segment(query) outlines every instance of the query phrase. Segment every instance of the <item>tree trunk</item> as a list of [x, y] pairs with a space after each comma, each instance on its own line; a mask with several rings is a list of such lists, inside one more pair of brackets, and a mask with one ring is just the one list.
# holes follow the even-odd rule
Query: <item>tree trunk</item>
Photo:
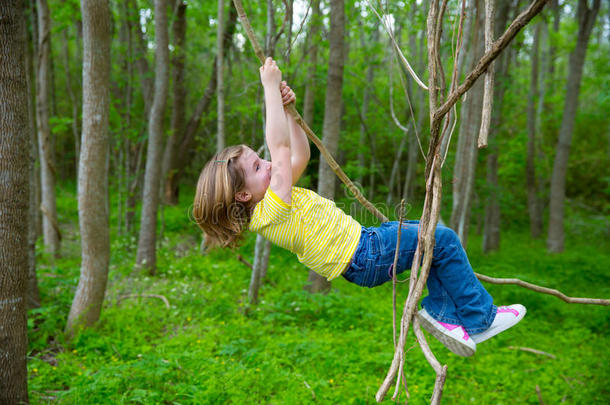
[[78, 102], [76, 98], [71, 79], [69, 45], [67, 28], [63, 30], [62, 36], [63, 35], [62, 39], [64, 63], [64, 71], [66, 84], [66, 88], [70, 101], [72, 109], [72, 126], [71, 124], [75, 146], [75, 164], [77, 177], [78, 179], [78, 174], [80, 151], [80, 136], [78, 126], [79, 115], [78, 110]]
[[[453, 207], [450, 222], [451, 226], [458, 235], [464, 247], [467, 245], [471, 208], [478, 151], [477, 146], [477, 138], [481, 121], [481, 114], [484, 86], [482, 81], [477, 81], [469, 91], [466, 100], [462, 106], [460, 128], [454, 169], [453, 196]], [[474, 68], [474, 64], [484, 53], [484, 11], [483, 0], [478, 0], [477, 6], [476, 22], [473, 31], [474, 37], [470, 51], [473, 55], [471, 68]]]
[[530, 231], [532, 238], [536, 239], [540, 237], [542, 233], [542, 208], [540, 204], [539, 193], [539, 185], [537, 184], [536, 165], [536, 158], [537, 154], [536, 139], [537, 120], [536, 113], [536, 98], [538, 95], [539, 82], [538, 84], [539, 68], [539, 54], [541, 26], [542, 22], [538, 22], [534, 28], [534, 35], [530, 58], [532, 66], [531, 70], [527, 109], [527, 120], [528, 142], [527, 147], [526, 170], [527, 199], [530, 222]]
[[185, 57], [186, 18], [185, 17], [187, 4], [180, 0], [178, 5], [173, 27], [174, 55], [172, 59], [173, 97], [174, 101], [171, 118], [171, 131], [165, 149], [163, 157], [161, 181], [161, 188], [164, 203], [174, 205], [178, 203], [177, 196], [172, 189], [166, 186], [172, 184], [171, 179], [176, 173], [171, 168], [175, 166], [175, 160], [179, 159], [176, 153], [179, 140], [184, 132], [186, 116], [185, 111], [185, 103], [179, 101], [186, 99], [186, 89], [184, 85]]
[[550, 216], [547, 243], [547, 251], [555, 253], [562, 252], [564, 248], [564, 209], [566, 176], [570, 149], [572, 141], [572, 134], [577, 108], [583, 68], [586, 55], [588, 41], [597, 15], [600, 7], [600, 0], [594, 0], [591, 10], [587, 4], [587, 0], [579, 0], [577, 14], [579, 28], [576, 45], [570, 56], [569, 63], [565, 102], [562, 121], [559, 133], [557, 149], [552, 173], [550, 193]]
[[110, 45], [111, 41], [110, 20], [110, 10], [108, 1], [90, 0], [82, 0], [81, 7], [83, 22], [83, 130], [78, 192], [79, 216], [82, 258], [80, 278], [66, 326], [66, 334], [71, 337], [81, 327], [91, 326], [99, 319], [106, 289], [110, 252], [108, 198], [108, 165], [109, 145], [108, 124], [110, 103]]
[[28, 130], [30, 135], [29, 152], [29, 202], [28, 225], [28, 271], [27, 294], [27, 308], [30, 309], [40, 307], [40, 296], [36, 271], [36, 243], [38, 235], [37, 223], [39, 214], [38, 208], [40, 204], [37, 198], [37, 181], [38, 173], [36, 169], [37, 153], [37, 140], [35, 102], [35, 94], [33, 56], [34, 39], [27, 35], [25, 56], [26, 64], [26, 72], [28, 104]]
[[308, 64], [306, 79], [306, 85], [304, 98], [303, 117], [304, 121], [311, 127], [314, 119], [314, 109], [316, 82], [316, 75], [318, 55], [318, 46], [320, 27], [322, 23], [320, 13], [320, 0], [312, 0], [311, 6], [312, 8], [312, 13], [309, 25], [309, 31], [306, 42], [306, 49]]
[[[400, 162], [402, 157], [403, 150], [407, 142], [408, 135], [404, 134], [401, 139], [399, 146], [392, 164], [392, 168], [388, 185], [388, 193], [386, 199], [386, 204], [389, 208], [391, 206], [394, 194], [393, 192], [396, 184], [400, 166]], [[400, 191], [399, 189], [397, 195], [400, 196]], [[400, 187], [400, 184], [397, 186]]]
[[221, 152], [225, 147], [225, 109], [224, 66], [224, 51], [223, 47], [224, 23], [224, 0], [218, 0], [217, 36], [217, 55], [216, 59], [217, 89], [217, 141], [216, 151]]
[[[486, 174], [487, 186], [489, 190], [485, 206], [485, 211], [482, 248], [485, 253], [500, 249], [501, 221], [501, 214], [499, 201], [498, 166], [498, 143], [496, 139], [502, 124], [502, 112], [504, 96], [509, 81], [508, 68], [510, 65], [510, 52], [505, 52], [498, 56], [495, 82], [494, 87], [494, 107], [488, 140], [489, 144], [486, 162]], [[506, 23], [511, 12], [511, 1], [503, 1], [496, 15], [495, 27], [496, 35], [504, 31]]]
[[[344, 0], [330, 0], [329, 63], [327, 81], [325, 109], [323, 128], [323, 142], [331, 155], [336, 155], [340, 133], [342, 102], [342, 92], [344, 61], [345, 57], [344, 50], [345, 23], [344, 6]], [[335, 174], [325, 161], [321, 159], [319, 164], [318, 181], [318, 194], [326, 198], [333, 199], [335, 194]], [[325, 278], [310, 270], [308, 280], [310, 284], [309, 291], [314, 292], [329, 292], [331, 285]]]
[[26, 356], [27, 352], [26, 292], [28, 276], [28, 257], [24, 252], [28, 250], [29, 194], [30, 128], [28, 121], [28, 99], [26, 65], [25, 61], [26, 37], [24, 2], [19, 0], [1, 2], [0, 7], [0, 96], [3, 113], [0, 122], [0, 174], [0, 230], [0, 301], [0, 404], [15, 404], [28, 403]]
[[59, 256], [60, 242], [60, 233], [57, 218], [55, 185], [56, 171], [53, 155], [54, 155], [49, 124], [49, 80], [50, 26], [50, 18], [47, 0], [37, 0], [38, 22], [38, 29], [37, 84], [36, 88], [37, 94], [37, 120], [41, 175], [41, 210], [43, 214], [43, 234], [45, 247], [47, 251], [55, 256]]
[[[361, 109], [362, 120], [360, 126], [360, 132], [358, 152], [357, 157], [359, 169], [358, 173], [357, 182], [361, 187], [363, 183], [364, 171], [366, 164], [366, 154], [371, 152], [366, 148], [367, 142], [366, 140], [367, 136], [366, 123], [367, 117], [371, 90], [373, 85], [374, 75], [374, 63], [369, 63], [367, 67], [366, 76], [366, 81], [364, 85]], [[363, 51], [367, 48], [365, 37], [364, 30], [361, 26], [360, 44]], [[371, 43], [372, 46], [378, 42], [379, 34], [378, 29], [374, 29], [372, 34]]]
[[148, 270], [152, 276], [156, 270], [156, 248], [157, 216], [159, 196], [160, 172], [160, 160], [162, 151], [163, 133], [163, 121], [168, 89], [169, 74], [168, 69], [169, 65], [167, 9], [167, 0], [155, 0], [155, 33], [156, 39], [155, 66], [155, 87], [153, 104], [151, 108], [148, 127], [149, 131], [143, 198], [137, 256], [137, 265]]
[[[179, 192], [179, 182], [185, 169], [190, 163], [194, 154], [194, 140], [201, 121], [202, 115], [209, 110], [213, 96], [216, 90], [216, 58], [214, 58], [212, 65], [212, 70], [211, 75], [203, 95], [197, 104], [187, 124], [183, 133], [179, 135], [179, 140], [176, 145], [176, 149], [172, 150], [166, 149], [165, 154], [172, 153], [171, 163], [168, 170], [172, 175], [168, 176], [165, 186], [167, 196], [169, 192], [172, 196], [172, 201], [178, 202]], [[225, 25], [223, 46], [225, 50], [230, 48], [235, 30], [237, 15], [235, 8], [231, 7], [226, 25]]]
[[[258, 304], [258, 294], [263, 277], [267, 273], [271, 243], [260, 235], [257, 235], [255, 245], [253, 266], [251, 275], [251, 279], [248, 292], [249, 304]], [[274, 22], [275, 16], [275, 11], [272, 0], [267, 0], [267, 29], [265, 41], [265, 56], [274, 57], [276, 41], [276, 27]], [[265, 143], [264, 146], [264, 159], [270, 160], [270, 153]], [[263, 104], [263, 132], [265, 127], [265, 107]]]

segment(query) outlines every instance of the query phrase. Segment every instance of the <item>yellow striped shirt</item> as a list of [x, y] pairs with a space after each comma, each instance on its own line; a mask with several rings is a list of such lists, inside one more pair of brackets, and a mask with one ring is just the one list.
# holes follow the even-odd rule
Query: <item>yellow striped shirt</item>
[[249, 229], [261, 235], [271, 242], [296, 254], [300, 262], [312, 270], [329, 280], [340, 276], [350, 262], [359, 242], [362, 227], [358, 222], [338, 208], [333, 201], [322, 197], [310, 190], [292, 186], [291, 199], [291, 205], [283, 201], [268, 187], [263, 199], [255, 206], [249, 225]]

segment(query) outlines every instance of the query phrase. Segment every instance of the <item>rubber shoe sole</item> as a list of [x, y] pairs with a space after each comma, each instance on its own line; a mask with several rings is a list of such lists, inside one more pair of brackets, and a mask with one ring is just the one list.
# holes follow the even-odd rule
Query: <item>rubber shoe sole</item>
[[461, 327], [450, 331], [441, 325], [424, 309], [421, 309], [417, 315], [422, 327], [431, 334], [453, 353], [462, 357], [469, 357], [475, 354], [476, 350], [476, 344], [471, 338], [464, 340], [462, 336], [464, 332]]
[[[515, 304], [505, 307], [499, 307], [495, 318], [490, 328], [480, 333], [471, 335], [472, 340], [477, 344], [482, 342], [510, 328], [520, 322], [527, 312], [525, 307], [520, 304]], [[501, 312], [503, 308], [508, 308], [509, 310], [505, 312]], [[511, 311], [516, 311], [518, 315], [516, 315]]]

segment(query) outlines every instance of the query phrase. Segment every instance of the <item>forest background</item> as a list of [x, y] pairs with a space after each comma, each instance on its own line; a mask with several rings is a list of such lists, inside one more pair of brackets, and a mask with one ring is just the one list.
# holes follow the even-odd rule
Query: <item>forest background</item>
[[[111, 1], [106, 17], [85, 18], [89, 1], [25, 1], [25, 62], [28, 69], [31, 164], [27, 320], [27, 376], [13, 392], [25, 392], [32, 403], [310, 403], [369, 403], [392, 358], [391, 285], [367, 291], [338, 280], [329, 285], [307, 273], [293, 256], [249, 235], [239, 250], [202, 251], [201, 235], [189, 216], [196, 179], [204, 163], [223, 145], [245, 143], [257, 149], [263, 145], [263, 107], [257, 62], [229, 1]], [[610, 6], [603, 1], [550, 1], [496, 61], [495, 92], [488, 148], [477, 150], [475, 140], [481, 124], [482, 82], [474, 86], [458, 105], [458, 119], [443, 169], [442, 219], [458, 232], [476, 271], [495, 277], [517, 277], [577, 296], [610, 297], [610, 169], [610, 62]], [[247, 13], [269, 56], [273, 54], [297, 96], [297, 108], [366, 196], [390, 219], [396, 219], [398, 202], [406, 199], [408, 219], [420, 217], [425, 190], [423, 152], [427, 150], [428, 97], [397, 62], [390, 42], [371, 5], [387, 13], [398, 44], [420, 77], [426, 78], [426, 2], [292, 1], [246, 2]], [[530, 310], [523, 324], [481, 346], [473, 359], [456, 358], [434, 340], [430, 345], [450, 368], [444, 397], [446, 403], [608, 403], [608, 311], [605, 307], [577, 306], [515, 287], [486, 285], [498, 303], [522, 302]], [[108, 240], [106, 269], [93, 275], [92, 287], [81, 286], [91, 255], [81, 234], [87, 205], [79, 201], [89, 160], [83, 158], [90, 121], [85, 111], [87, 84], [108, 88], [107, 131], [100, 155], [102, 176], [88, 181], [109, 216], [88, 215], [100, 221], [95, 229]], [[324, 193], [365, 225], [378, 224], [328, 172], [319, 168], [319, 152], [312, 146], [312, 159], [300, 185], [318, 190], [332, 182]], [[107, 20], [108, 73], [88, 83], [83, 77], [87, 23]], [[483, 51], [482, 1], [468, 1], [459, 74], [463, 77]], [[426, 402], [435, 378], [413, 346], [406, 370], [412, 400]], [[460, 3], [449, 3], [441, 45], [446, 72], [451, 73]], [[496, 28], [498, 34], [527, 2], [497, 1]], [[581, 30], [587, 23], [591, 25], [577, 91], [571, 90], [574, 54], [583, 49]], [[570, 104], [574, 109], [572, 129], [564, 121]], [[559, 155], [565, 157], [564, 175], [556, 168]], [[21, 366], [4, 361], [2, 374]], [[168, 19], [155, 21], [159, 5]], [[11, 290], [3, 289], [1, 298], [10, 299]]]

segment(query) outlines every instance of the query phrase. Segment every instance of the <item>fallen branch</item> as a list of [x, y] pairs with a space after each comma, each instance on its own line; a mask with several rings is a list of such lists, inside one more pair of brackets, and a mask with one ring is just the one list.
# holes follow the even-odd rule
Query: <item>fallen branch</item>
[[536, 384], [536, 391], [540, 405], [544, 405], [543, 398], [542, 400], [541, 390], [538, 384]]
[[237, 258], [240, 262], [244, 264], [251, 269], [253, 269], [253, 265], [240, 254], [239, 255], [238, 253]]
[[540, 286], [514, 278], [494, 278], [478, 273], [474, 273], [479, 280], [493, 284], [514, 284], [533, 291], [541, 293], [555, 296], [568, 303], [585, 304], [599, 305], [606, 306], [610, 306], [610, 299], [606, 299], [579, 297], [570, 297], [555, 289]]
[[120, 302], [126, 299], [137, 298], [156, 298], [161, 300], [164, 302], [166, 309], [170, 309], [170, 304], [168, 300], [165, 296], [161, 295], [153, 294], [127, 294], [129, 295], [125, 295], [118, 297], [116, 305], [118, 306]]
[[556, 360], [556, 356], [552, 354], [542, 351], [539, 350], [526, 347], [509, 346], [508, 349], [519, 350], [529, 352], [535, 354], [549, 357]]

